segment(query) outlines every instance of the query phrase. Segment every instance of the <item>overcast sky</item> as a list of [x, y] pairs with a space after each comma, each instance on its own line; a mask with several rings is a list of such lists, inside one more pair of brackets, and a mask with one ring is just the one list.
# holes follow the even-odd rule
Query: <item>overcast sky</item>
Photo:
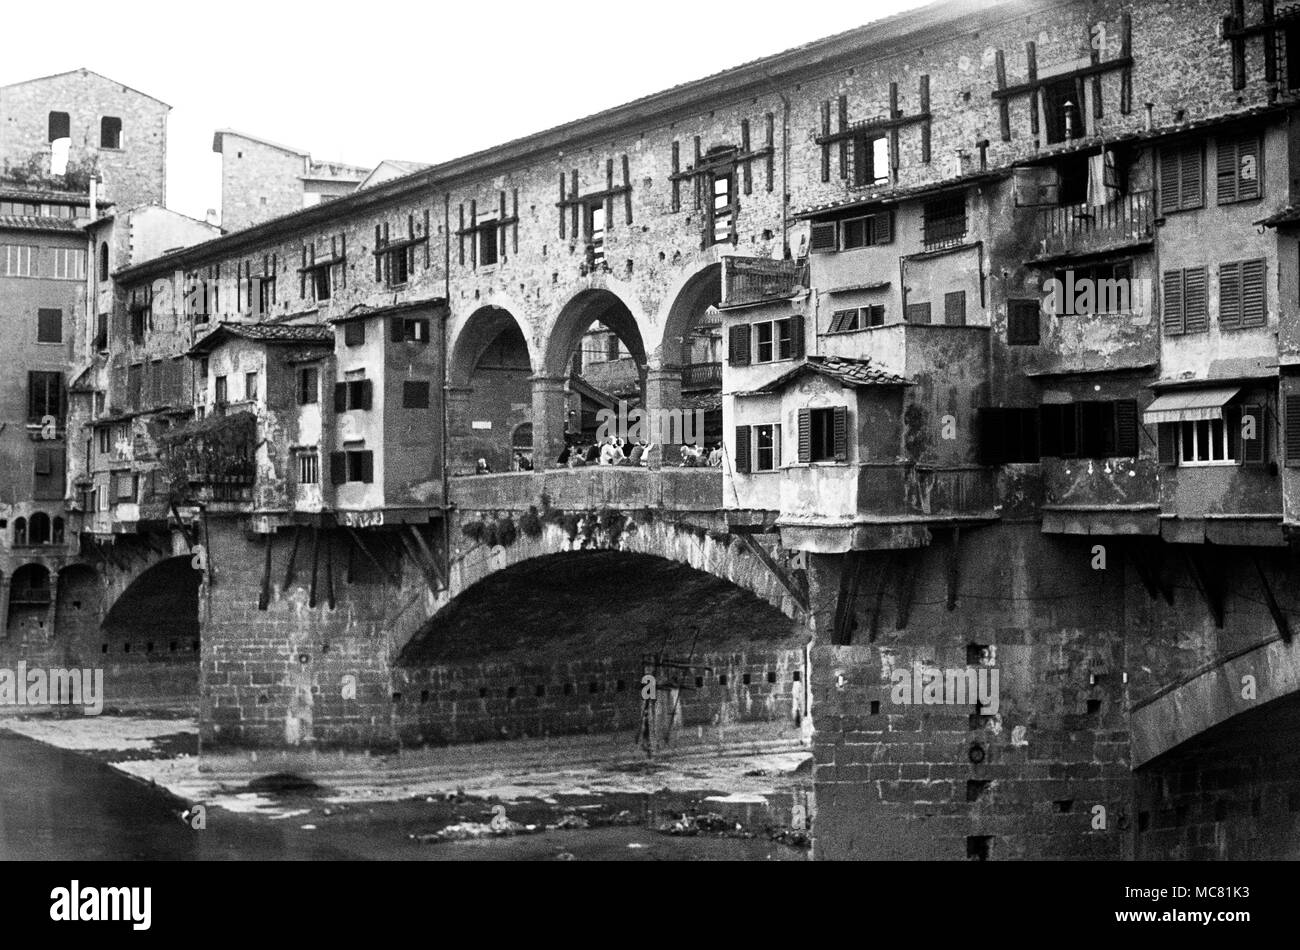
[[98, 3], [64, 0], [58, 3], [5, 3], [0, 85], [84, 66], [170, 103], [168, 205], [197, 218], [220, 204], [219, 157], [210, 150], [213, 130], [229, 127], [309, 151], [314, 157], [370, 166], [385, 158], [436, 162], [472, 152], [907, 9], [925, 5], [917, 0], [827, 0], [817, 3], [764, 0], [706, 6], [695, 0], [661, 0], [632, 4], [503, 1], [444, 4], [396, 0], [380, 3], [297, 2], [236, 0]]

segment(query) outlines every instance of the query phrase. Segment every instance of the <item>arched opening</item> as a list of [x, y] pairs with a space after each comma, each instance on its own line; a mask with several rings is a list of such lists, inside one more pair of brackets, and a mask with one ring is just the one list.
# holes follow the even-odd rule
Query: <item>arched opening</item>
[[201, 574], [193, 569], [190, 555], [165, 559], [143, 571], [117, 598], [106, 614], [89, 651], [105, 669], [106, 692], [115, 708], [193, 708], [198, 701], [200, 658], [199, 589]]
[[583, 733], [607, 735], [634, 746], [643, 725], [642, 677], [655, 675], [659, 700], [653, 710], [658, 748], [669, 749], [700, 742], [788, 741], [797, 748], [807, 705], [804, 637], [797, 624], [747, 590], [712, 575], [661, 557], [614, 550], [564, 552], [527, 560], [491, 574], [453, 599], [402, 650], [397, 665], [405, 694], [426, 697], [412, 712], [411, 729], [426, 743]]
[[660, 345], [660, 362], [666, 367], [680, 367], [680, 405], [683, 411], [695, 414], [703, 430], [702, 439], [709, 446], [717, 445], [723, 438], [722, 411], [722, 360], [723, 349], [721, 315], [718, 310], [722, 291], [722, 264], [716, 263], [707, 266], [687, 280], [669, 306]]
[[32, 514], [28, 527], [28, 543], [32, 545], [42, 545], [50, 543], [51, 537], [51, 522], [49, 516], [41, 511]]
[[623, 300], [609, 289], [593, 288], [580, 291], [562, 310], [548, 338], [544, 366], [545, 376], [566, 380], [562, 400], [552, 402], [545, 408], [559, 417], [545, 420], [544, 430], [550, 445], [536, 448], [554, 460], [568, 443], [588, 447], [597, 439], [597, 410], [616, 407], [625, 401], [629, 410], [646, 404], [647, 353], [636, 318]]
[[107, 242], [101, 242], [98, 256], [99, 282], [106, 283], [109, 279], [109, 271], [110, 267], [109, 256], [109, 250]]
[[19, 517], [14, 521], [13, 536], [13, 542], [15, 546], [22, 546], [28, 544], [28, 524], [26, 518]]
[[32, 642], [44, 639], [48, 632], [47, 628], [51, 598], [50, 572], [41, 564], [27, 564], [17, 569], [11, 578], [7, 624], [7, 638], [21, 642]]
[[65, 525], [63, 517], [55, 517], [52, 521], [51, 543], [57, 545], [64, 543], [65, 531]]
[[452, 472], [458, 475], [475, 472], [477, 459], [484, 459], [493, 472], [509, 471], [513, 466], [512, 430], [530, 418], [532, 405], [532, 366], [526, 338], [518, 320], [505, 308], [489, 306], [476, 311], [466, 323], [453, 347], [450, 363], [451, 394], [450, 449]]

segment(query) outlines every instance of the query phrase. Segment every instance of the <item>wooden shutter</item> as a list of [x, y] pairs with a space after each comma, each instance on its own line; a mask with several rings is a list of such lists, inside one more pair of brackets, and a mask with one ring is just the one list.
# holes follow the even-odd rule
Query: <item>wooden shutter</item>
[[846, 407], [840, 406], [834, 408], [833, 417], [834, 457], [836, 461], [847, 461], [848, 457], [848, 411]]
[[1193, 146], [1186, 146], [1179, 151], [1179, 195], [1178, 208], [1182, 210], [1202, 207], [1204, 203], [1203, 162], [1203, 150], [1200, 144]]
[[805, 357], [805, 319], [803, 315], [797, 314], [790, 318], [789, 322], [791, 338], [792, 359], [799, 360]]
[[1284, 408], [1285, 412], [1284, 425], [1285, 460], [1288, 465], [1300, 464], [1300, 395], [1290, 394], [1285, 397]]
[[1160, 149], [1159, 166], [1160, 185], [1159, 208], [1160, 213], [1164, 214], [1178, 210], [1178, 199], [1179, 163], [1177, 150], [1172, 148]]
[[1238, 185], [1237, 142], [1220, 137], [1216, 143], [1216, 161], [1217, 203], [1222, 204], [1238, 201]]
[[1137, 406], [1136, 400], [1120, 400], [1115, 403], [1115, 429], [1116, 433], [1115, 450], [1117, 457], [1135, 457], [1139, 455], [1139, 428]]
[[1158, 462], [1163, 465], [1173, 466], [1177, 464], [1177, 423], [1160, 423], [1158, 427]]
[[1183, 275], [1181, 270], [1164, 271], [1162, 279], [1162, 316], [1165, 336], [1180, 335], [1186, 332], [1183, 309]]
[[1041, 455], [1047, 457], [1060, 457], [1062, 449], [1062, 415], [1065, 410], [1073, 411], [1073, 405], [1045, 404], [1040, 407], [1039, 414]]
[[945, 324], [957, 326], [965, 325], [966, 319], [966, 291], [956, 291], [945, 294], [944, 302], [945, 310]]
[[1246, 200], [1259, 197], [1261, 193], [1262, 175], [1262, 155], [1259, 137], [1251, 137], [1237, 142], [1235, 175], [1237, 184], [1237, 195], [1239, 200]]
[[347, 480], [347, 459], [346, 452], [330, 452], [330, 474], [331, 484], [336, 485], [344, 484]]
[[922, 303], [908, 304], [905, 311], [905, 318], [908, 323], [917, 324], [927, 324], [931, 323], [931, 306], [929, 302]]
[[846, 332], [855, 328], [857, 323], [858, 312], [856, 309], [835, 311], [832, 315], [832, 318], [828, 333], [834, 333]]
[[1233, 330], [1241, 328], [1242, 312], [1241, 262], [1220, 264], [1219, 281], [1219, 323], [1223, 330]]
[[1005, 410], [997, 408], [982, 408], [978, 410], [979, 460], [981, 465], [996, 465], [1003, 461], [1005, 437]]
[[748, 473], [752, 471], [751, 456], [751, 426], [737, 426], [735, 430], [735, 470], [739, 473]]
[[1009, 345], [1037, 345], [1040, 341], [1040, 316], [1041, 304], [1036, 300], [1013, 300], [1008, 302], [1007, 341]]
[[1265, 327], [1266, 320], [1265, 261], [1261, 260], [1241, 262], [1241, 324], [1242, 328]]
[[1208, 282], [1207, 267], [1187, 268], [1183, 273], [1183, 301], [1184, 329], [1186, 333], [1208, 332]]
[[405, 321], [400, 318], [390, 318], [390, 341], [395, 343], [399, 342], [403, 342], [405, 334]]
[[[798, 411], [798, 462], [808, 464], [811, 460], [811, 409], [801, 407]], [[1300, 419], [1300, 408], [1297, 408], [1297, 418]], [[1297, 430], [1300, 434], [1300, 422], [1297, 422]], [[1300, 459], [1300, 449], [1297, 449], [1297, 458]], [[1298, 406], [1300, 406], [1300, 397], [1296, 397]], [[1300, 437], [1296, 442], [1300, 446]]]
[[1241, 418], [1250, 417], [1254, 419], [1254, 439], [1239, 439], [1241, 447], [1241, 461], [1246, 464], [1263, 464], [1266, 459], [1266, 436], [1267, 428], [1265, 422], [1266, 417], [1265, 406], [1258, 404], [1243, 404], [1241, 410]]
[[360, 464], [360, 482], [369, 484], [373, 482], [373, 451], [364, 451], [358, 453]]
[[751, 333], [751, 325], [732, 326], [729, 331], [729, 363], [734, 366], [750, 366], [751, 359], [750, 355]]
[[364, 410], [371, 410], [372, 404], [373, 384], [371, 380], [367, 379], [359, 380], [357, 405], [353, 408]]
[[813, 253], [825, 253], [837, 251], [837, 224], [833, 222], [813, 222], [811, 228], [809, 250]]
[[1219, 139], [1217, 143], [1216, 161], [1217, 203], [1224, 204], [1256, 198], [1260, 196], [1260, 139], [1252, 136], [1236, 140]]
[[334, 408], [336, 412], [343, 412], [347, 410], [347, 382], [337, 382], [334, 388]]
[[871, 244], [887, 244], [893, 242], [893, 212], [886, 211], [875, 215], [872, 219], [872, 229]]

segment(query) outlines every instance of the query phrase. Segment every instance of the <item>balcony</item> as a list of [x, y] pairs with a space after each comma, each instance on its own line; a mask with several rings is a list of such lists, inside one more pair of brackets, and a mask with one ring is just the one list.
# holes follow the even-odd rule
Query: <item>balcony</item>
[[1154, 211], [1153, 194], [1147, 191], [1133, 193], [1102, 205], [1078, 204], [1040, 209], [1037, 213], [1035, 233], [1039, 242], [1039, 258], [1043, 259], [1104, 251], [1143, 244], [1154, 239]]
[[1159, 533], [1159, 467], [1154, 459], [1117, 457], [1107, 458], [1049, 458], [1042, 459], [1041, 466], [1044, 485], [1043, 533], [1093, 535], [1155, 535]]
[[722, 364], [718, 362], [688, 364], [682, 368], [682, 389], [701, 389], [721, 386], [722, 380]]
[[807, 266], [805, 262], [728, 256], [723, 258], [723, 287], [721, 307], [739, 307], [791, 296], [797, 287], [808, 285]]

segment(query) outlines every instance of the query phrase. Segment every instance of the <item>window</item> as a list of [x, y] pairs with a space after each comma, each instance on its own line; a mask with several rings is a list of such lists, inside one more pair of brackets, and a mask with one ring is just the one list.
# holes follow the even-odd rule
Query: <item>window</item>
[[795, 359], [794, 325], [797, 319], [800, 333], [800, 343], [802, 343], [802, 318], [788, 318], [754, 324], [754, 363], [762, 363]]
[[24, 245], [4, 245], [0, 250], [0, 260], [3, 264], [3, 276], [10, 277], [34, 277], [39, 276], [39, 247]]
[[42, 308], [38, 310], [37, 343], [62, 343], [62, 313], [60, 309]]
[[347, 322], [344, 326], [344, 344], [349, 347], [363, 345], [365, 342], [365, 322], [360, 320]]
[[403, 381], [403, 396], [402, 407], [410, 409], [428, 409], [430, 405], [430, 383], [426, 381], [408, 381]]
[[312, 289], [316, 301], [327, 301], [331, 299], [332, 290], [331, 273], [332, 267], [320, 267], [311, 272]]
[[383, 255], [384, 265], [384, 281], [389, 286], [397, 286], [406, 284], [410, 273], [414, 268], [415, 246], [409, 246], [389, 250]]
[[372, 384], [370, 380], [364, 379], [355, 379], [336, 383], [335, 390], [334, 408], [336, 412], [343, 412], [353, 410], [370, 410], [372, 402]]
[[478, 241], [478, 262], [480, 266], [490, 266], [498, 263], [499, 253], [499, 227], [495, 221], [480, 222], [476, 237]]
[[70, 138], [70, 118], [68, 113], [59, 111], [50, 111], [48, 118], [48, 141], [53, 142], [63, 139]]
[[1041, 455], [1046, 457], [1081, 458], [1135, 457], [1139, 454], [1137, 405], [1135, 400], [1087, 401], [1069, 404], [1044, 404], [1039, 409]]
[[616, 361], [620, 358], [621, 348], [619, 338], [614, 334], [610, 334], [606, 339], [606, 359], [610, 362]]
[[278, 263], [278, 254], [263, 257], [263, 273], [258, 282], [258, 311], [261, 315], [270, 313], [277, 301]]
[[885, 309], [883, 305], [872, 305], [864, 307], [837, 311], [833, 312], [831, 322], [827, 333], [836, 333], [851, 332], [871, 327], [883, 326], [885, 321]]
[[780, 463], [779, 450], [779, 427], [771, 424], [753, 426], [754, 436], [754, 455], [753, 462], [755, 471], [772, 471], [777, 469]]
[[864, 132], [853, 137], [849, 145], [848, 157], [851, 162], [850, 180], [854, 186], [861, 187], [887, 184], [890, 179], [890, 166], [888, 140], [883, 136], [869, 137]]
[[100, 454], [106, 455], [110, 453], [112, 448], [111, 435], [111, 427], [107, 426], [102, 426], [97, 428], [98, 442], [98, 449]]
[[799, 461], [803, 463], [833, 461], [847, 461], [847, 444], [848, 430], [847, 407], [837, 407], [799, 410]]
[[1219, 205], [1260, 198], [1262, 181], [1260, 164], [1262, 155], [1261, 139], [1257, 136], [1248, 136], [1236, 139], [1220, 138], [1216, 144], [1216, 161], [1217, 201]]
[[835, 252], [838, 248], [838, 226], [836, 222], [811, 222], [810, 229], [809, 252], [814, 253], [826, 253]]
[[1040, 341], [1040, 312], [1041, 306], [1039, 300], [1010, 300], [1008, 304], [1007, 341], [1008, 345], [1037, 345]]
[[586, 215], [584, 225], [586, 229], [587, 243], [590, 249], [590, 261], [594, 264], [602, 264], [605, 260], [605, 239], [607, 226], [604, 201], [588, 204], [585, 210]]
[[712, 212], [708, 243], [715, 244], [731, 240], [734, 235], [734, 213], [733, 200], [735, 185], [734, 174], [729, 171], [714, 173], [711, 179], [712, 201]]
[[841, 223], [842, 247], [845, 250], [891, 243], [893, 238], [893, 223], [892, 212], [882, 212], [877, 214], [847, 220]]
[[1265, 260], [1254, 260], [1220, 264], [1219, 274], [1219, 321], [1221, 329], [1228, 330], [1263, 327], [1266, 321], [1265, 278]]
[[1058, 286], [1049, 298], [1049, 311], [1057, 315], [1090, 315], [1098, 313], [1129, 313], [1142, 304], [1141, 300], [1135, 300], [1131, 261], [1126, 260], [1092, 265], [1084, 265], [1056, 271], [1054, 277]]
[[29, 383], [29, 421], [40, 422], [48, 415], [61, 420], [63, 407], [63, 375], [58, 372], [33, 371], [28, 373]]
[[373, 452], [362, 450], [347, 450], [349, 451], [331, 453], [331, 482], [335, 485], [351, 482], [371, 483], [373, 479]]
[[39, 500], [59, 500], [64, 497], [65, 487], [65, 449], [61, 446], [38, 446], [34, 454], [34, 499]]
[[105, 353], [108, 349], [108, 313], [99, 313], [96, 317], [96, 329], [94, 343], [96, 351]]
[[70, 248], [53, 248], [54, 262], [54, 278], [59, 279], [84, 280], [86, 276], [86, 249]]
[[99, 282], [107, 282], [109, 279], [109, 273], [110, 267], [108, 246], [106, 242], [102, 242], [99, 249]]
[[927, 325], [932, 322], [931, 304], [928, 302], [908, 303], [905, 308], [905, 319], [907, 323]]
[[317, 367], [307, 367], [298, 369], [297, 380], [297, 401], [299, 405], [317, 404], [319, 400], [319, 371]]
[[245, 400], [250, 401], [257, 400], [259, 395], [259, 372], [249, 372], [245, 374]]
[[398, 318], [392, 318], [390, 325], [390, 337], [393, 342], [409, 342], [428, 343], [430, 326], [428, 319], [416, 318]]
[[298, 458], [298, 481], [300, 485], [314, 485], [319, 483], [319, 456], [316, 451], [299, 453]]
[[215, 378], [215, 404], [220, 405], [225, 404], [228, 400], [228, 391], [227, 378], [224, 374]]
[[1046, 128], [1046, 137], [1049, 145], [1084, 136], [1086, 132], [1082, 104], [1082, 98], [1073, 78], [1045, 84], [1042, 89], [1042, 97]]
[[966, 291], [961, 291], [945, 293], [944, 302], [945, 324], [952, 326], [963, 326], [966, 322]]
[[1166, 147], [1159, 151], [1159, 213], [1164, 214], [1204, 207], [1203, 156], [1203, 143]]
[[100, 147], [107, 149], [122, 149], [122, 121], [119, 117], [105, 116], [101, 118]]
[[1188, 466], [1234, 463], [1237, 459], [1239, 430], [1236, 426], [1226, 423], [1225, 419], [1212, 419], [1171, 424], [1175, 427], [1178, 441], [1177, 457], [1179, 465]]
[[959, 243], [964, 239], [967, 230], [966, 217], [966, 202], [965, 193], [942, 197], [925, 202], [923, 209], [923, 242], [926, 249], [936, 248]]
[[1206, 266], [1165, 271], [1162, 278], [1162, 320], [1165, 334], [1169, 336], [1208, 331], [1207, 287], [1208, 281]]
[[1036, 462], [1040, 460], [1038, 433], [1038, 410], [1034, 408], [981, 408], [978, 414], [980, 464], [993, 465]]

